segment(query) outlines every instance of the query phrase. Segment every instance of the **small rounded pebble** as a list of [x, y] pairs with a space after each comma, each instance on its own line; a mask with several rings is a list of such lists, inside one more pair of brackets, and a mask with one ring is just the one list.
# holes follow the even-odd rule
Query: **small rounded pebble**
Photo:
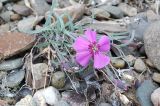
[[111, 61], [112, 65], [116, 68], [124, 68], [125, 66], [125, 61], [121, 59], [111, 59]]

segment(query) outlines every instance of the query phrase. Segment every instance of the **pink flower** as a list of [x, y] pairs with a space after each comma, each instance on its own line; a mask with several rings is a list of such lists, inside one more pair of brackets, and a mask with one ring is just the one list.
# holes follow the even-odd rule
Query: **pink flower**
[[93, 59], [94, 63], [94, 68], [98, 69], [102, 68], [107, 65], [109, 64], [110, 60], [109, 56], [106, 55], [107, 51], [108, 53], [110, 49], [110, 42], [109, 37], [105, 36], [100, 37], [102, 38], [97, 42], [96, 37], [96, 32], [91, 30], [92, 29], [87, 29], [85, 32], [85, 36], [81, 36], [76, 39], [74, 45], [73, 43], [73, 47], [76, 51], [76, 60], [79, 64], [83, 66], [87, 66], [88, 65], [90, 60]]

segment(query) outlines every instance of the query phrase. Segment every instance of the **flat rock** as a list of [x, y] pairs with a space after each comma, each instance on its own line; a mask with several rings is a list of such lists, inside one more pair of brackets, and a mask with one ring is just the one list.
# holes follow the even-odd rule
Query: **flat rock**
[[[50, 7], [47, 3], [46, 0], [30, 0], [31, 5], [34, 10], [36, 11], [39, 16], [44, 16], [47, 11], [49, 11]], [[43, 8], [42, 9], [42, 7], [43, 7]]]
[[11, 88], [18, 86], [24, 78], [25, 72], [24, 70], [15, 70], [15, 72], [9, 74], [6, 78], [7, 79], [3, 79], [4, 84], [8, 87], [13, 87]]
[[50, 105], [55, 105], [61, 98], [59, 91], [55, 88], [51, 86], [48, 87], [44, 89], [39, 90], [35, 93], [33, 97], [35, 101], [39, 102], [36, 100], [39, 100], [39, 97], [41, 97], [45, 98], [46, 103]]
[[100, 6], [99, 8], [103, 9], [111, 14], [111, 16], [113, 16], [115, 18], [122, 18], [124, 15], [120, 8], [115, 6], [103, 5], [105, 6]]
[[92, 9], [91, 10], [92, 13], [96, 18], [107, 19], [110, 17], [110, 14], [106, 11], [104, 9], [98, 8], [94, 8]]
[[20, 53], [29, 49], [32, 47], [36, 39], [35, 40], [35, 36], [29, 36], [29, 35], [17, 32], [8, 32], [4, 33], [1, 33], [0, 36], [0, 54], [3, 56], [1, 57], [0, 58], [7, 58]]
[[22, 58], [18, 58], [18, 59], [7, 60], [2, 62], [1, 64], [0, 62], [0, 70], [7, 71], [15, 69], [20, 68], [23, 64]]
[[145, 80], [137, 90], [136, 93], [137, 98], [141, 105], [142, 106], [153, 106], [151, 100], [151, 95], [153, 91], [158, 87], [156, 86], [155, 86], [151, 80]]
[[[48, 70], [48, 65], [44, 63], [39, 63], [37, 64], [33, 64], [33, 73], [32, 73], [34, 77], [34, 80], [32, 81], [32, 85], [34, 89], [38, 89], [44, 87], [45, 82], [45, 78], [48, 76], [45, 76], [45, 74]], [[34, 83], [35, 81], [35, 85]]]
[[23, 16], [27, 16], [31, 14], [32, 13], [31, 9], [27, 7], [24, 5], [19, 5], [15, 4], [17, 5], [13, 5], [13, 11], [14, 11], [18, 14]]
[[15, 104], [15, 106], [37, 106], [36, 103], [33, 99], [31, 95], [27, 95], [26, 97], [21, 99], [20, 101]]
[[19, 21], [17, 26], [19, 31], [24, 33], [28, 33], [27, 32], [32, 30], [35, 25], [36, 27], [36, 23], [37, 24], [45, 17], [41, 16], [36, 19], [36, 17], [29, 17], [24, 19], [20, 21]]
[[145, 32], [144, 36], [143, 40], [144, 38], [144, 44], [146, 53], [149, 58], [154, 65], [159, 71], [160, 69], [160, 60], [159, 62], [160, 58], [160, 51], [159, 53], [160, 47], [160, 42], [159, 44], [160, 40], [160, 28], [159, 24], [160, 26], [160, 21], [159, 21], [152, 23], [147, 29]]
[[159, 106], [160, 104], [160, 88], [158, 88], [155, 90], [154, 91], [151, 95], [151, 100], [154, 105], [155, 106]]
[[2, 13], [1, 12], [0, 17], [6, 22], [8, 22], [12, 19], [10, 18], [12, 14], [15, 14], [11, 11], [6, 11]]

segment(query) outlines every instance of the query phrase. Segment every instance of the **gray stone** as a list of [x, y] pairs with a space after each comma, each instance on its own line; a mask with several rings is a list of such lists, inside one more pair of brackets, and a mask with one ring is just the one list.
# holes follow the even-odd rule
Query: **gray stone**
[[31, 95], [27, 95], [26, 97], [21, 99], [20, 101], [15, 104], [15, 106], [37, 106], [36, 103], [33, 99]]
[[153, 23], [147, 28], [146, 32], [145, 30], [144, 39], [144, 44], [146, 53], [148, 57], [154, 65], [156, 68], [160, 70], [160, 60], [159, 62], [160, 58], [160, 50], [159, 52], [160, 48], [160, 42], [159, 44], [160, 40], [160, 21], [158, 21]]
[[25, 72], [24, 70], [15, 70], [15, 72], [9, 74], [6, 78], [6, 80], [4, 77], [3, 82], [7, 87], [15, 87], [19, 85], [24, 78]]
[[45, 98], [46, 103], [50, 105], [55, 105], [61, 98], [59, 91], [55, 88], [51, 86], [48, 87], [44, 89], [39, 90], [35, 93], [33, 97], [36, 102], [38, 102], [40, 97]]
[[19, 20], [17, 27], [18, 25], [18, 30], [21, 32], [27, 33], [27, 32], [32, 30], [35, 25], [41, 21], [44, 17], [40, 16], [40, 18], [39, 16], [37, 20], [36, 17], [29, 17], [24, 19], [20, 21]]
[[110, 14], [106, 11], [103, 9], [98, 8], [94, 8], [92, 9], [91, 10], [91, 11], [94, 16], [98, 18], [107, 19], [110, 17]]
[[52, 77], [52, 81], [51, 82], [52, 86], [54, 86], [56, 88], [63, 88], [65, 84], [65, 73], [61, 71], [60, 71], [53, 73]]
[[38, 89], [44, 87], [46, 76], [45, 75], [48, 70], [48, 65], [44, 63], [36, 63], [38, 64], [34, 64], [33, 67], [33, 71], [32, 75], [34, 76], [34, 80], [32, 81], [32, 85], [34, 89]]
[[[49, 11], [50, 7], [45, 0], [30, 0], [31, 5], [34, 10], [36, 11], [39, 16], [44, 16], [47, 11]], [[43, 8], [42, 9], [42, 7], [43, 7]]]
[[113, 106], [111, 104], [107, 103], [101, 103], [97, 106]]
[[152, 77], [153, 81], [158, 82], [156, 83], [160, 83], [160, 74], [155, 72]]
[[1, 12], [0, 16], [4, 21], [9, 22], [10, 20], [11, 15], [14, 14], [12, 11], [7, 11], [2, 13]]
[[105, 6], [101, 6], [98, 8], [101, 8], [105, 10], [110, 13], [113, 17], [118, 18], [122, 18], [124, 14], [123, 13], [119, 7], [106, 5]]
[[18, 68], [20, 68], [23, 64], [22, 58], [18, 58], [18, 59], [11, 60], [7, 60], [1, 63], [0, 66], [0, 70], [8, 71], [11, 70]]
[[73, 91], [74, 92], [70, 91], [64, 91], [66, 92], [62, 92], [62, 100], [64, 100], [68, 102], [71, 106], [86, 106], [86, 100], [84, 95], [80, 93], [79, 94]]
[[155, 86], [151, 80], [145, 80], [137, 90], [136, 93], [137, 98], [141, 105], [142, 106], [153, 106], [151, 100], [151, 95], [153, 91], [158, 87], [156, 86]]
[[66, 102], [67, 101], [62, 100], [61, 100], [54, 105], [55, 106], [72, 106], [70, 105]]
[[24, 5], [17, 5], [17, 4], [13, 6], [13, 11], [14, 11], [20, 15], [25, 16], [27, 16], [31, 14], [32, 12], [32, 10]]
[[133, 29], [134, 29], [135, 32], [134, 35], [135, 38], [133, 39], [143, 42], [143, 39], [144, 33], [147, 29], [150, 24], [145, 20], [142, 18], [138, 18], [138, 17], [136, 18], [140, 20], [138, 21], [136, 21], [129, 24], [128, 27], [129, 32], [132, 33]]
[[134, 68], [136, 71], [141, 73], [142, 72], [146, 71], [147, 69], [147, 68], [145, 64], [142, 59], [138, 58], [139, 59], [136, 59], [134, 66]]

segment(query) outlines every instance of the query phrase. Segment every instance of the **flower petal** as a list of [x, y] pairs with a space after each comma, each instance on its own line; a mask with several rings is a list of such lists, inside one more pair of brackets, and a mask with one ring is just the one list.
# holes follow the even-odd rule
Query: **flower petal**
[[89, 51], [85, 51], [83, 52], [77, 53], [76, 56], [76, 60], [79, 64], [83, 66], [87, 66], [89, 62], [89, 61], [92, 56]]
[[94, 54], [94, 67], [97, 69], [103, 68], [105, 66], [109, 64], [110, 60], [110, 58], [101, 52], [97, 52], [99, 53]]
[[90, 29], [87, 29], [85, 32], [85, 34], [87, 38], [90, 42], [96, 42], [96, 32]]
[[110, 41], [108, 36], [102, 36], [98, 43], [100, 47], [99, 50], [99, 51], [104, 52], [106, 52], [110, 50]]
[[82, 52], [80, 51], [84, 52], [82, 51], [88, 51], [88, 47], [89, 43], [86, 39], [82, 37], [78, 37], [75, 41], [74, 45], [73, 43], [73, 48], [78, 52]]

